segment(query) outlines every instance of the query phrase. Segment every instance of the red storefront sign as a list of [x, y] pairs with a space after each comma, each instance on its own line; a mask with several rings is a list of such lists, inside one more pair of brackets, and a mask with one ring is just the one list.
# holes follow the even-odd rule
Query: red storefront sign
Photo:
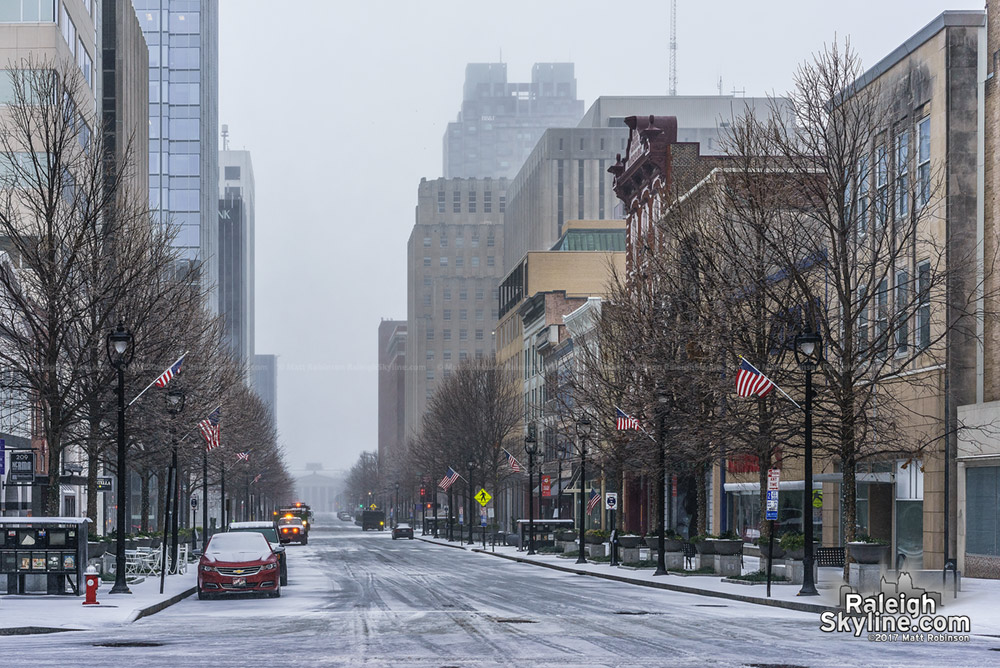
[[547, 475], [543, 475], [541, 478], [541, 488], [543, 497], [551, 497], [551, 478]]

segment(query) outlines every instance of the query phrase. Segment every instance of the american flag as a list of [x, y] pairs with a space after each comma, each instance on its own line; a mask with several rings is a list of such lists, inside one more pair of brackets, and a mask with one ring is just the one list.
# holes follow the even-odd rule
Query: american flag
[[447, 473], [438, 484], [441, 489], [446, 490], [459, 478], [459, 474], [449, 467]]
[[166, 387], [170, 380], [180, 372], [182, 363], [185, 355], [182, 355], [177, 361], [161, 374], [154, 382], [157, 387], [162, 388]]
[[503, 451], [506, 455], [508, 460], [508, 464], [513, 471], [513, 472], [517, 473], [521, 472], [522, 469], [520, 465], [513, 455], [505, 449]]
[[248, 461], [250, 452], [239, 452], [235, 454], [238, 460], [249, 462]]
[[261, 478], [262, 474], [257, 474], [253, 480], [251, 484], [255, 484], [255, 483], [259, 482], [260, 478]]
[[774, 387], [774, 383], [744, 359], [741, 357], [741, 364], [736, 377], [736, 386], [737, 392], [740, 397], [749, 397], [755, 395], [762, 397], [766, 396]]
[[591, 513], [598, 504], [600, 500], [600, 494], [596, 490], [592, 488], [590, 494], [589, 501], [587, 507], [587, 514]]
[[620, 409], [616, 407], [616, 429], [619, 430], [639, 429], [639, 424], [637, 419], [630, 416]]
[[206, 450], [210, 451], [220, 445], [220, 428], [221, 406], [210, 413], [207, 418], [198, 423], [202, 435], [206, 442]]

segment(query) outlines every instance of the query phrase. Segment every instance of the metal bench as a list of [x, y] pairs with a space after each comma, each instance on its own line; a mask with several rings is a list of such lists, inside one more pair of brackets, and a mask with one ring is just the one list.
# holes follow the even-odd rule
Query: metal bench
[[694, 557], [698, 554], [694, 544], [687, 542], [682, 542], [682, 551], [684, 558], [685, 569], [694, 570]]
[[836, 567], [843, 568], [845, 563], [845, 547], [820, 547], [816, 548], [816, 565], [822, 567]]

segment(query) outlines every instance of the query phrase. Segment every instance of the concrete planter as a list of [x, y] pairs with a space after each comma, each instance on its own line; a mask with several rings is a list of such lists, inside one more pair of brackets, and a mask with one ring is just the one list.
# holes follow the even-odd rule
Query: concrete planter
[[706, 540], [695, 542], [695, 547], [698, 554], [705, 555], [715, 555], [715, 543], [719, 541]]
[[742, 540], [724, 539], [711, 539], [705, 542], [712, 543], [713, 552], [714, 554], [728, 556], [737, 554], [741, 551], [743, 544]]
[[101, 557], [105, 552], [107, 548], [107, 544], [103, 542], [88, 542], [88, 558], [93, 559]]
[[618, 544], [623, 548], [629, 549], [638, 548], [640, 543], [641, 537], [635, 536], [626, 535], [618, 537]]
[[776, 541], [773, 548], [773, 551], [770, 551], [767, 541], [758, 546], [760, 551], [760, 557], [767, 559], [780, 559], [785, 555], [785, 551]]
[[591, 535], [585, 535], [585, 542], [590, 545], [599, 545], [604, 543], [606, 539], [602, 537]]
[[847, 544], [851, 556], [858, 564], [879, 564], [887, 561], [889, 552], [889, 546], [869, 543], [851, 542]]

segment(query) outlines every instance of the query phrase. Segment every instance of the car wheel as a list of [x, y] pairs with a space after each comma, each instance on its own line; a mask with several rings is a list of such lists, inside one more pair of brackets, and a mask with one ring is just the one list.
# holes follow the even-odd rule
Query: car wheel
[[209, 594], [203, 591], [199, 590], [198, 593], [198, 599], [201, 600], [205, 600], [209, 599]]
[[280, 598], [281, 594], [280, 584], [279, 587], [275, 589], [275, 591], [269, 594], [269, 597], [274, 598]]
[[287, 586], [288, 582], [287, 574], [282, 574], [280, 577], [280, 585], [283, 586]]
[[409, 539], [411, 540], [415, 538], [411, 535], [410, 537], [409, 535]]

